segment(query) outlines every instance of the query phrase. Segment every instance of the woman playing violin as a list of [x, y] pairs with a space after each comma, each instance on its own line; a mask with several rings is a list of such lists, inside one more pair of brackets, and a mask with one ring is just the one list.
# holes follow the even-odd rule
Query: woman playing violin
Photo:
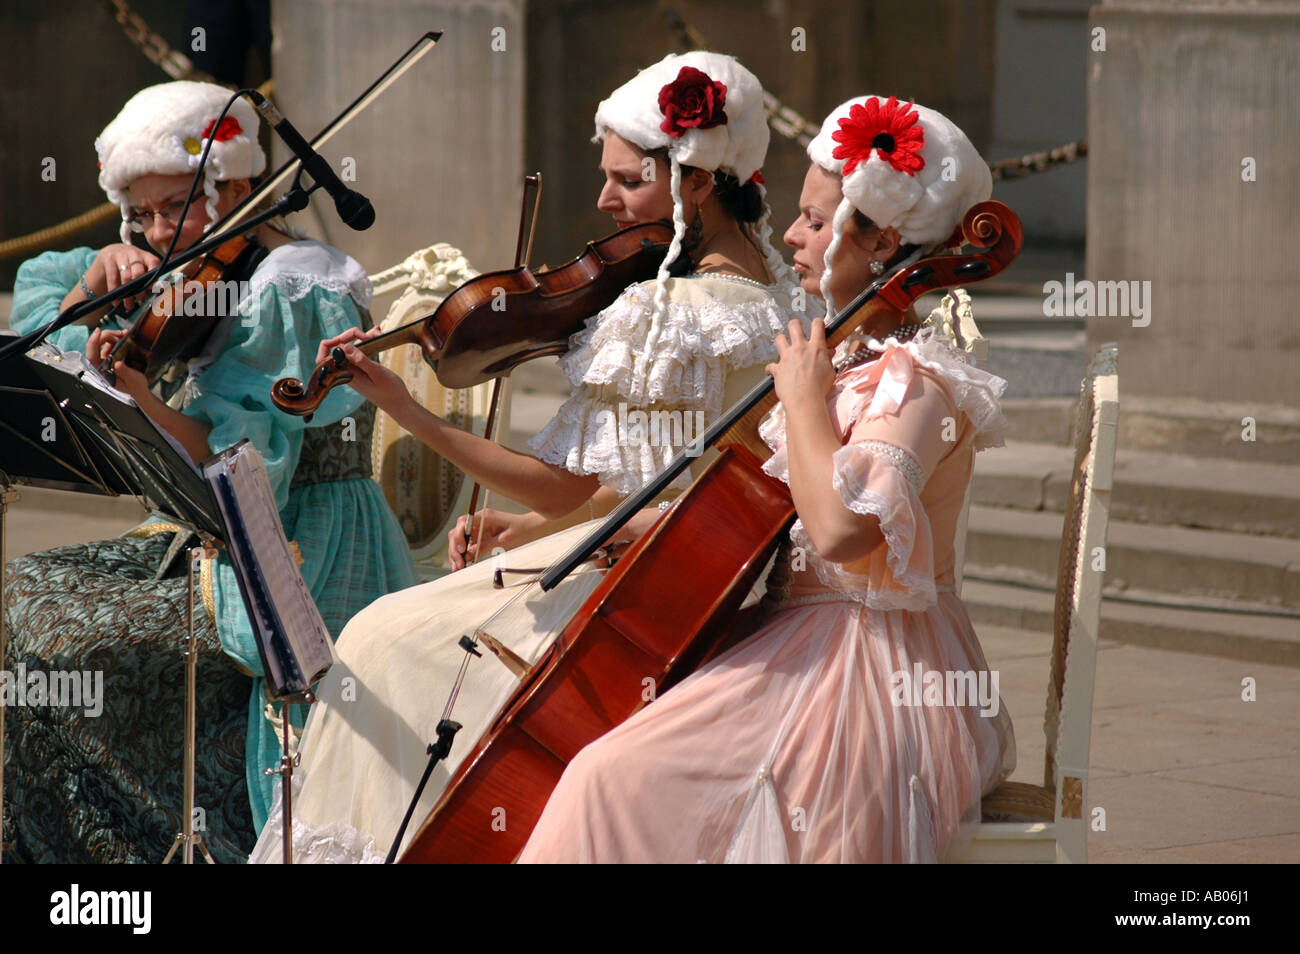
[[[775, 340], [780, 357], [769, 366], [780, 402], [759, 431], [774, 453], [763, 470], [788, 484], [799, 516], [769, 584], [762, 628], [585, 749], [567, 767], [520, 858], [524, 861], [742, 862], [747, 861], [936, 861], [950, 851], [963, 823], [978, 820], [980, 797], [1014, 768], [1014, 735], [965, 609], [953, 590], [955, 530], [976, 449], [999, 444], [1005, 424], [997, 400], [1006, 382], [975, 369], [935, 329], [901, 325], [888, 311], [830, 353], [819, 320], [808, 335], [797, 322]], [[829, 116], [811, 145], [799, 216], [786, 234], [804, 288], [840, 308], [908, 250], [944, 242], [970, 206], [990, 193], [990, 171], [959, 128], [931, 109], [872, 96], [848, 101]], [[972, 689], [967, 699], [941, 697], [955, 673]]]
[[[8, 570], [6, 599], [11, 657], [34, 669], [104, 669], [103, 711], [92, 718], [77, 709], [11, 709], [4, 828], [8, 854], [31, 861], [160, 861], [179, 827], [184, 690], [179, 650], [185, 630], [185, 557], [162, 564], [178, 528], [155, 520], [114, 540], [62, 548], [16, 560]], [[359, 323], [372, 293], [362, 267], [338, 250], [262, 227], [249, 265], [222, 280], [238, 281], [237, 312], [224, 317], [168, 402], [151, 392], [143, 374], [117, 361], [116, 382], [159, 427], [171, 433], [196, 463], [248, 437], [264, 457], [285, 533], [301, 550], [303, 575], [332, 633], [367, 603], [416, 579], [404, 538], [368, 468], [373, 410], [347, 388], [334, 393], [309, 426], [272, 406], [269, 389], [278, 377], [309, 373], [316, 341]], [[40, 255], [19, 268], [11, 321], [21, 333], [43, 326], [63, 308], [116, 287], [154, 267], [172, 242], [182, 251], [251, 193], [250, 180], [265, 168], [255, 111], [241, 99], [217, 122], [230, 92], [212, 84], [179, 82], [150, 87], [134, 96], [96, 141], [102, 187], [122, 209], [121, 244]], [[242, 859], [266, 818], [272, 781], [262, 771], [278, 764], [280, 747], [264, 711], [260, 659], [231, 566], [225, 556], [206, 565], [196, 623], [201, 656], [198, 667], [198, 804], [204, 811], [203, 839], [218, 860]], [[97, 364], [126, 332], [110, 325], [91, 329], [82, 324], [58, 331], [52, 340], [63, 349], [85, 349]], [[203, 148], [212, 143], [201, 190], [186, 214], [185, 201]], [[132, 243], [131, 231], [142, 233], [150, 248]]]
[[[586, 521], [606, 513], [621, 497], [647, 484], [685, 445], [685, 433], [666, 429], [657, 443], [618, 432], [619, 412], [699, 414], [709, 423], [763, 376], [763, 366], [777, 356], [770, 341], [791, 320], [791, 292], [797, 280], [770, 245], [761, 168], [769, 137], [758, 79], [730, 56], [698, 52], [671, 56], [641, 72], [600, 104], [595, 117], [604, 179], [597, 204], [621, 227], [664, 219], [674, 224], [674, 241], [656, 279], [633, 285], [574, 336], [561, 364], [573, 387], [572, 396], [530, 445], [535, 456], [509, 451], [452, 427], [414, 402], [401, 380], [365, 357], [354, 344], [366, 334], [354, 330], [322, 344], [318, 359], [340, 344], [353, 366], [353, 387], [388, 411], [401, 425], [492, 490], [532, 508], [530, 514], [482, 513], [467, 547], [463, 523], [451, 534], [453, 567], [498, 548], [509, 549], [512, 567], [544, 567], [580, 537]], [[317, 689], [322, 702], [303, 735], [302, 792], [293, 801], [296, 859], [380, 860], [389, 847], [427, 761], [426, 751], [465, 654], [457, 641], [492, 617], [487, 629], [523, 660], [534, 661], [601, 577], [598, 571], [579, 573], [545, 596], [520, 584], [495, 593], [486, 561], [440, 580], [379, 601], [352, 620], [338, 644], [341, 661]], [[490, 658], [473, 660], [451, 717], [464, 725], [447, 761], [438, 767], [420, 802], [426, 812], [517, 680], [513, 672]], [[278, 860], [277, 836], [269, 825], [252, 860]], [[626, 534], [638, 533], [658, 514], [652, 509], [634, 520]], [[668, 268], [682, 255], [690, 273], [671, 278]]]

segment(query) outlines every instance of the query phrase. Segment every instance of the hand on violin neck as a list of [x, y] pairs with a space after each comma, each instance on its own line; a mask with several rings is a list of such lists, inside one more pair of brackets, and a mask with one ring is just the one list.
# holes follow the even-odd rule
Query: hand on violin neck
[[335, 337], [321, 342], [317, 354], [317, 365], [332, 358], [337, 348], [351, 367], [352, 377], [349, 385], [367, 400], [396, 417], [416, 403], [402, 379], [392, 371], [370, 358], [361, 351], [359, 345], [383, 333], [377, 327], [365, 332], [358, 328], [352, 328]]
[[[121, 361], [115, 361], [113, 367], [116, 387], [131, 396], [142, 409], [149, 413], [155, 403], [162, 403], [150, 389], [145, 375]], [[99, 366], [107, 360], [120, 339], [128, 334], [126, 330], [96, 329], [89, 336], [86, 347], [86, 355], [94, 365]]]
[[329, 358], [334, 348], [350, 343], [354, 345], [379, 336], [384, 333], [377, 327], [366, 330], [354, 326], [334, 337], [323, 341], [319, 344], [315, 360], [318, 365]]
[[[91, 292], [91, 297], [97, 297], [114, 290], [132, 280], [138, 278], [157, 266], [161, 260], [152, 252], [122, 243], [115, 243], [101, 248], [82, 279]], [[88, 299], [79, 282], [63, 300], [62, 308]], [[144, 302], [148, 297], [148, 291], [124, 300], [125, 304], [133, 308]], [[106, 309], [100, 309], [78, 320], [83, 324], [94, 324]]]

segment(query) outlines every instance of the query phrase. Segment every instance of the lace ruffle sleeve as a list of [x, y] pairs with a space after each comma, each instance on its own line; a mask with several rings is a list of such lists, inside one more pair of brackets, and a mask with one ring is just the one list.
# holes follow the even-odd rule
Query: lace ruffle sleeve
[[[791, 317], [788, 299], [780, 288], [722, 276], [670, 279], [667, 313], [653, 354], [640, 363], [652, 320], [656, 282], [631, 285], [613, 304], [589, 320], [571, 339], [569, 350], [560, 362], [574, 393], [529, 445], [539, 458], [579, 474], [592, 474], [623, 495], [643, 486], [721, 414], [728, 374], [776, 359], [773, 341]], [[683, 474], [676, 486], [689, 487], [690, 474]]]
[[[809, 554], [809, 563], [821, 582], [871, 607], [884, 610], [922, 610], [936, 602], [933, 538], [922, 495], [933, 469], [965, 434], [976, 448], [1000, 442], [1005, 423], [997, 400], [1006, 382], [967, 365], [951, 347], [925, 340], [901, 345], [887, 342], [884, 356], [864, 367], [841, 375], [830, 398], [830, 409], [841, 434], [849, 430], [848, 440], [833, 456], [832, 484], [846, 510], [877, 517], [884, 543], [862, 558], [849, 564], [835, 564], [817, 555], [800, 520], [791, 529], [791, 542]], [[759, 432], [775, 453], [763, 467], [768, 474], [789, 482], [784, 415], [779, 406], [763, 423]]]

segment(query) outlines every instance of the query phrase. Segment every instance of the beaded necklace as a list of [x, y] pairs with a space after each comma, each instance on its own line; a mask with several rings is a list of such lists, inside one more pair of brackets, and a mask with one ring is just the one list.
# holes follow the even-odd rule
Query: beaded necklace
[[[879, 358], [883, 352], [879, 352], [868, 347], [864, 347], [832, 361], [833, 368], [837, 375], [851, 368]], [[887, 335], [886, 340], [893, 339], [901, 343], [911, 340], [924, 326], [915, 322], [899, 327]]]

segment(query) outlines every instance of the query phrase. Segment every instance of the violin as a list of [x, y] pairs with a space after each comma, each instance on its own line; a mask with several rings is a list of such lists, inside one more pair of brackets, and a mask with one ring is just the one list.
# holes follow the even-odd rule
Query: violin
[[[771, 451], [758, 435], [758, 425], [776, 401], [770, 376], [710, 427], [700, 443], [723, 446], [714, 462], [609, 571], [559, 637], [523, 679], [487, 733], [461, 763], [434, 808], [401, 857], [401, 862], [511, 862], [522, 850], [567, 764], [580, 750], [639, 710], [646, 702], [728, 648], [736, 611], [796, 517], [789, 487], [760, 469]], [[1002, 271], [1018, 254], [1023, 241], [1018, 217], [1002, 203], [986, 200], [969, 210], [954, 238], [984, 250], [970, 255], [939, 255], [904, 266], [866, 290], [827, 325], [827, 343], [834, 346], [856, 328], [892, 315], [899, 320], [921, 294], [943, 287], [986, 279]], [[542, 589], [550, 589], [687, 467], [698, 451], [694, 446], [676, 458], [649, 486], [626, 499], [594, 533], [541, 578]], [[654, 694], [647, 693], [647, 679], [654, 681]]]
[[120, 338], [99, 369], [112, 379], [113, 363], [120, 361], [144, 374], [151, 385], [161, 376], [171, 362], [193, 357], [200, 351], [219, 322], [235, 311], [239, 296], [224, 293], [214, 296], [215, 283], [245, 277], [265, 251], [249, 233], [232, 238], [204, 256], [189, 263], [166, 280], [160, 293], [143, 306], [128, 332]]
[[[558, 268], [533, 271], [526, 266], [481, 274], [455, 289], [431, 315], [356, 345], [368, 357], [404, 344], [417, 344], [444, 387], [467, 388], [508, 374], [519, 364], [535, 358], [565, 353], [570, 336], [581, 329], [587, 319], [612, 303], [627, 286], [654, 277], [671, 243], [673, 231], [668, 223], [645, 223], [623, 229], [588, 245], [578, 257]], [[280, 379], [272, 388], [272, 402], [284, 412], [310, 417], [332, 388], [352, 380], [350, 365], [341, 348], [335, 348], [328, 358], [316, 367], [306, 385], [294, 378]]]

